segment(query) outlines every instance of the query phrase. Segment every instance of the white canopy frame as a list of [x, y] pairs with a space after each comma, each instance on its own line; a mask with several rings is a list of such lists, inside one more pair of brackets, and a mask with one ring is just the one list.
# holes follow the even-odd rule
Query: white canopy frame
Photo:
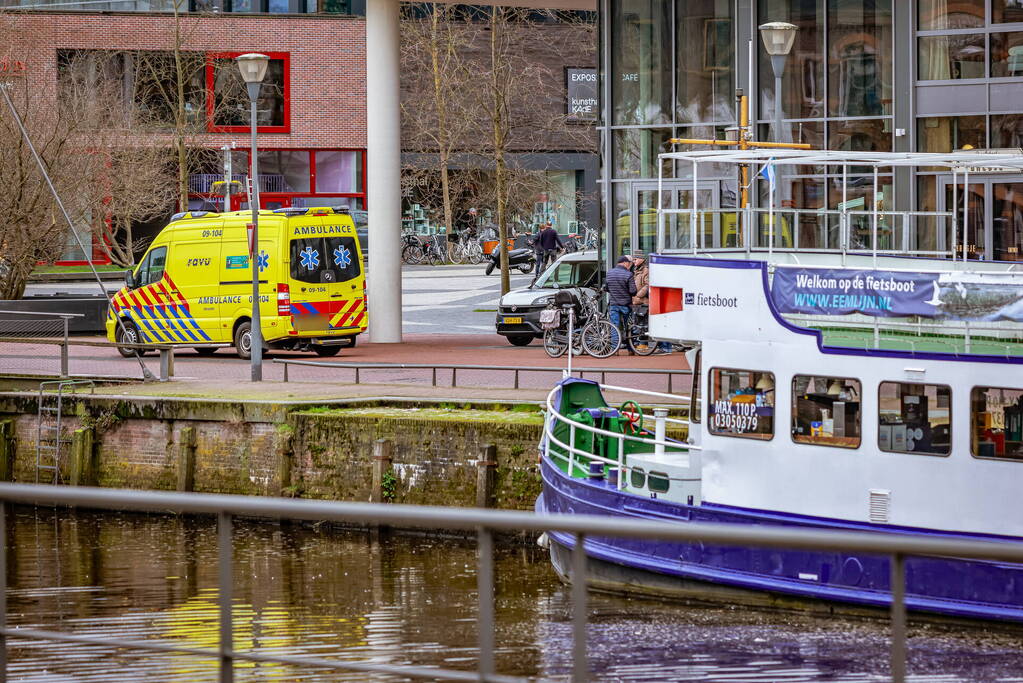
[[[963, 240], [959, 241], [957, 178], [962, 173], [967, 189], [971, 170], [975, 173], [993, 168], [1023, 171], [1023, 150], [1001, 151], [965, 151], [950, 153], [904, 153], [828, 150], [753, 149], [748, 150], [721, 149], [660, 153], [658, 167], [658, 202], [657, 251], [665, 251], [664, 213], [690, 213], [690, 246], [694, 254], [698, 251], [697, 232], [699, 205], [698, 185], [700, 164], [710, 163], [717, 164], [747, 165], [758, 172], [749, 174], [751, 181], [766, 167], [785, 165], [822, 165], [842, 167], [842, 226], [848, 226], [848, 170], [850, 166], [870, 166], [873, 170], [873, 197], [878, 197], [880, 169], [927, 167], [947, 168], [952, 174], [952, 261], [961, 253], [961, 261], [967, 261], [966, 241], [969, 225], [969, 191], [964, 191], [962, 210]], [[692, 198], [689, 210], [662, 210], [664, 185], [664, 159], [692, 163]], [[768, 255], [773, 254], [775, 238], [774, 214], [776, 209], [779, 183], [775, 182], [773, 192], [768, 192]], [[877, 259], [877, 232], [881, 216], [876, 198], [870, 210], [873, 235], [873, 256], [875, 264]], [[743, 242], [749, 250], [752, 238], [749, 222], [744, 220]]]

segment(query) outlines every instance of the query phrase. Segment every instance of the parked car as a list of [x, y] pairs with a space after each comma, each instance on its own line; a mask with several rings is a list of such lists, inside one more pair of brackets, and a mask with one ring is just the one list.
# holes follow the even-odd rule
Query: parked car
[[544, 335], [539, 322], [540, 312], [550, 303], [559, 290], [572, 289], [577, 295], [579, 290], [585, 290], [590, 294], [595, 294], [599, 276], [599, 265], [596, 251], [578, 251], [563, 255], [544, 271], [536, 281], [528, 287], [510, 291], [500, 299], [496, 322], [496, 333], [505, 336], [512, 345], [525, 346]]

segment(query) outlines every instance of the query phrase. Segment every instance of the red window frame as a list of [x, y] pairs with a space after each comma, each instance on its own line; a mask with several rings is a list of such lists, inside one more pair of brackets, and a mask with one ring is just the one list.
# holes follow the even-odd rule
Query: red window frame
[[[214, 61], [220, 59], [232, 59], [249, 52], [243, 51], [232, 51], [230, 52], [214, 52], [206, 53], [205, 74], [207, 122], [207, 130], [212, 133], [240, 133], [249, 132], [250, 126], [216, 126], [214, 119], [215, 94], [214, 71]], [[257, 133], [290, 133], [290, 52], [264, 52], [271, 60], [283, 60], [283, 98], [284, 102], [283, 125], [277, 126], [257, 126]]]
[[[289, 192], [283, 193], [260, 191], [260, 200], [286, 200], [290, 202], [295, 199], [302, 198], [320, 198], [326, 200], [335, 199], [360, 199], [364, 211], [368, 208], [367, 197], [367, 152], [366, 148], [338, 147], [320, 148], [298, 147], [294, 148], [286, 147], [258, 150], [262, 152], [276, 151], [305, 152], [309, 154], [310, 174], [310, 190], [306, 192]], [[360, 162], [362, 182], [361, 192], [338, 193], [332, 192], [319, 192], [317, 185], [317, 171], [315, 157], [315, 153], [323, 151], [356, 152], [360, 154]], [[251, 150], [240, 148], [236, 151], [246, 154], [245, 173], [251, 173]], [[235, 195], [231, 203], [232, 210], [237, 210], [236, 205], [241, 203], [240, 196]], [[188, 198], [204, 199], [204, 195], [190, 194]], [[330, 205], [325, 201], [324, 205]]]

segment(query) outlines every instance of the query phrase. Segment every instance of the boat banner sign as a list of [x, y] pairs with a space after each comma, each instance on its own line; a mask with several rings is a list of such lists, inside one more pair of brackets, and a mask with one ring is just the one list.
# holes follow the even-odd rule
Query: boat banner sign
[[779, 312], [825, 315], [842, 315], [856, 313], [872, 316], [896, 317], [913, 316], [959, 320], [982, 321], [1005, 320], [1023, 322], [1023, 283], [1019, 278], [979, 278], [963, 274], [835, 269], [793, 268], [779, 268], [775, 271], [772, 289], [773, 303]]
[[857, 271], [833, 269], [779, 268], [775, 272], [772, 292], [774, 303], [780, 312], [837, 315], [860, 313], [873, 316], [935, 316], [936, 308], [930, 301], [938, 274], [883, 271]]

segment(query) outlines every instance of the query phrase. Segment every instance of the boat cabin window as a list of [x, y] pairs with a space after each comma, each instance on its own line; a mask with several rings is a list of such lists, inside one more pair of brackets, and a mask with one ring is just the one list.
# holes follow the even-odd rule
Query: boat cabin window
[[1023, 389], [1016, 389], [989, 387], [975, 387], [971, 393], [971, 451], [974, 456], [1023, 460]]
[[794, 442], [844, 448], [858, 448], [861, 441], [861, 384], [858, 380], [846, 378], [804, 375], [795, 375], [792, 384], [792, 437]]
[[633, 488], [644, 488], [646, 485], [646, 476], [645, 471], [641, 468], [635, 467], [630, 470], [630, 483]]
[[878, 441], [880, 449], [887, 452], [945, 455], [950, 454], [951, 438], [951, 389], [944, 385], [891, 382], [882, 382], [879, 388], [879, 428]]
[[647, 482], [648, 486], [648, 490], [653, 493], [665, 493], [669, 491], [670, 485], [670, 480], [668, 475], [664, 472], [650, 471]]
[[710, 372], [710, 399], [708, 407], [708, 425], [710, 432], [717, 435], [766, 440], [773, 438], [773, 427], [775, 392], [774, 373], [754, 370], [712, 368]]

